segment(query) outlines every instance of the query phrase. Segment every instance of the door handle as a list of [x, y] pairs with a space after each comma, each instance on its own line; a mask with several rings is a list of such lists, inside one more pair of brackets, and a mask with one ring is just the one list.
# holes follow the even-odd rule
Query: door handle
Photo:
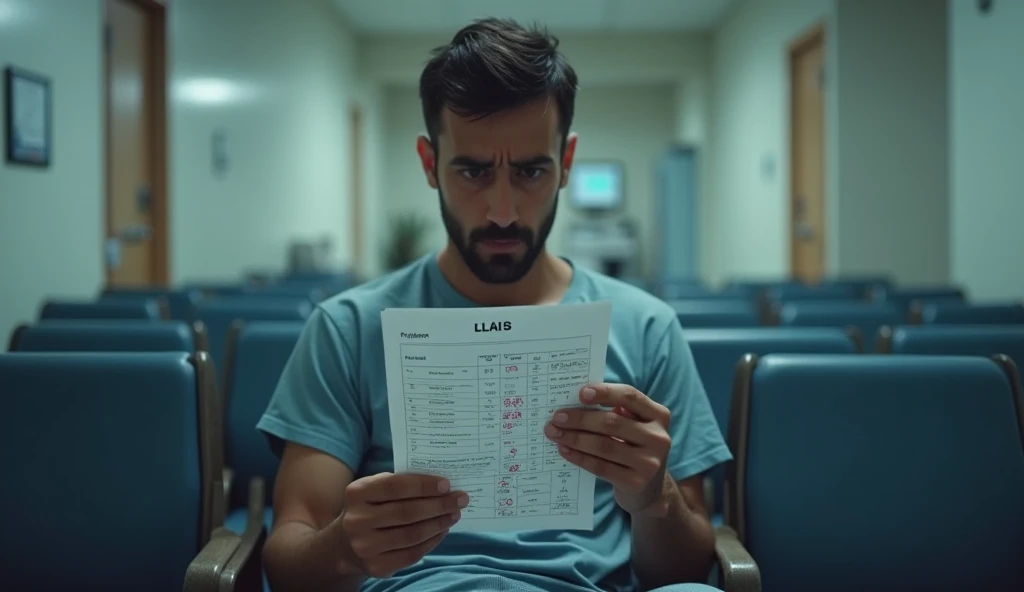
[[815, 230], [810, 224], [804, 223], [798, 223], [794, 228], [795, 237], [799, 240], [812, 240], [815, 236]]
[[149, 239], [151, 235], [151, 228], [146, 225], [135, 225], [123, 227], [116, 233], [115, 237], [121, 242], [131, 244], [143, 242]]

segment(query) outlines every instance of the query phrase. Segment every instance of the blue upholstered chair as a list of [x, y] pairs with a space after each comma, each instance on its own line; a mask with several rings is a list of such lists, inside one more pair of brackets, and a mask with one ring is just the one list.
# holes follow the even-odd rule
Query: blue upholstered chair
[[916, 321], [925, 324], [963, 325], [1024, 325], [1024, 304], [1018, 303], [996, 304], [971, 304], [964, 302], [932, 302], [924, 304], [917, 310], [912, 311], [916, 317]]
[[739, 369], [728, 439], [737, 456], [727, 476], [726, 519], [759, 565], [766, 592], [842, 592], [926, 590], [933, 592], [1024, 590], [1024, 445], [1020, 379], [1009, 358], [875, 355], [770, 355], [760, 358], [749, 356]]
[[196, 320], [205, 326], [209, 340], [209, 351], [222, 379], [225, 375], [223, 368], [227, 337], [232, 325], [236, 320], [247, 321], [301, 321], [308, 317], [312, 310], [313, 305], [308, 298], [297, 297], [264, 298], [256, 296], [210, 298], [198, 304], [195, 309]]
[[62, 590], [151, 591], [258, 589], [259, 560], [262, 532], [246, 539], [219, 527], [224, 515], [220, 418], [208, 356], [202, 353], [74, 353], [0, 353], [0, 457], [4, 473], [4, 486], [0, 488], [0, 506], [6, 510], [0, 525], [0, 547], [4, 589], [52, 591]]
[[874, 352], [876, 348], [876, 337], [881, 327], [901, 324], [905, 319], [903, 313], [894, 304], [859, 301], [837, 302], [818, 302], [805, 301], [787, 303], [779, 309], [778, 320], [780, 325], [798, 327], [840, 327], [856, 329], [859, 350], [863, 352]]
[[193, 308], [202, 298], [202, 294], [199, 290], [189, 289], [145, 288], [110, 288], [104, 289], [100, 296], [100, 300], [132, 300], [161, 298], [167, 303], [169, 319], [192, 322]]
[[[759, 327], [753, 328], [699, 329], [685, 331], [700, 376], [719, 427], [725, 433], [728, 424], [736, 367], [745, 354], [794, 353], [856, 353], [856, 345], [849, 335], [841, 328], [812, 328]], [[716, 527], [722, 522], [722, 500], [725, 466], [718, 466], [709, 473], [706, 497]]]
[[1024, 368], [1024, 326], [1015, 325], [997, 326], [973, 325], [969, 326], [949, 325], [925, 325], [923, 326], [901, 326], [890, 329], [884, 327], [880, 334], [880, 350], [885, 353], [932, 355], [954, 355], [990, 357], [1000, 353], [1010, 357], [1019, 368]]
[[754, 302], [746, 300], [712, 300], [708, 299], [698, 300], [674, 300], [667, 302], [675, 311], [680, 322], [684, 328], [735, 327], [752, 327], [761, 325], [758, 306]]
[[100, 352], [194, 352], [200, 349], [205, 349], [206, 339], [205, 331], [201, 325], [192, 326], [182, 321], [172, 321], [157, 323], [147, 321], [105, 320], [70, 321], [54, 320], [43, 323], [21, 325], [13, 332], [9, 347], [10, 351], [59, 352], [87, 351]]
[[843, 286], [852, 289], [860, 298], [869, 298], [875, 289], [891, 289], [892, 285], [892, 279], [883, 275], [844, 275], [825, 279], [820, 283], [825, 286]]
[[267, 408], [285, 366], [303, 329], [304, 323], [283, 321], [258, 321], [249, 323], [238, 322], [232, 328], [227, 341], [225, 393], [225, 464], [233, 472], [225, 527], [241, 534], [246, 528], [248, 500], [248, 485], [254, 478], [265, 482], [265, 508], [259, 518], [269, 530], [272, 521], [271, 494], [279, 460], [271, 450], [264, 436], [256, 430], [256, 424]]
[[766, 290], [766, 299], [770, 305], [781, 305], [789, 302], [812, 301], [855, 301], [861, 299], [854, 287], [843, 285], [819, 285], [813, 286], [798, 284], [790, 284], [774, 286]]
[[963, 302], [967, 300], [965, 292], [960, 288], [953, 286], [909, 287], [876, 286], [872, 294], [872, 299], [876, 301], [889, 302], [894, 304], [902, 310], [909, 314], [915, 304], [922, 305], [933, 302]]
[[157, 321], [167, 319], [169, 315], [166, 302], [160, 298], [149, 298], [145, 299], [81, 301], [69, 300], [49, 300], [44, 303], [39, 314], [39, 320], [50, 320], [55, 319], [68, 320], [72, 319], [135, 320], [150, 320]]

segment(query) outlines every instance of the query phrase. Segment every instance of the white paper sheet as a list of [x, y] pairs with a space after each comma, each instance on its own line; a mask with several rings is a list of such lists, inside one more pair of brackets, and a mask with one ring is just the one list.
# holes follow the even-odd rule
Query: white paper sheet
[[543, 433], [544, 426], [559, 408], [580, 406], [579, 391], [585, 384], [603, 381], [611, 308], [609, 301], [574, 305], [453, 309], [389, 309], [382, 311], [382, 321], [395, 472], [440, 475], [451, 479], [453, 489], [466, 491], [471, 501], [452, 531], [500, 531], [546, 529], [593, 529], [594, 476], [565, 461]]

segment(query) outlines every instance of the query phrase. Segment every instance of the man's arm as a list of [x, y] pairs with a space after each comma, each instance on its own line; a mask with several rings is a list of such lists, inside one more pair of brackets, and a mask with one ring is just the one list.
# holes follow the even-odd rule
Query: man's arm
[[714, 533], [707, 515], [700, 475], [675, 482], [666, 473], [665, 484], [669, 501], [667, 514], [663, 517], [633, 516], [632, 521], [632, 567], [643, 589], [647, 590], [680, 582], [705, 582], [713, 564], [714, 550]]
[[276, 592], [329, 590], [334, 591], [357, 591], [362, 581], [362, 576], [344, 576], [344, 559], [351, 553], [341, 531], [341, 522], [336, 520], [344, 507], [344, 491], [354, 477], [351, 469], [331, 456], [309, 448], [290, 443], [285, 446], [276, 480], [274, 496], [274, 524], [264, 549], [265, 572], [272, 589]]

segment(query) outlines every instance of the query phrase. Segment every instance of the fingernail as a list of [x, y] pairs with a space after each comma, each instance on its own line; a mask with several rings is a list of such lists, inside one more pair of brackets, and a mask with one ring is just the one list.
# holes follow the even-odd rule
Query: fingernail
[[463, 508], [467, 507], [469, 502], [468, 495], [464, 494], [458, 496], [457, 503], [459, 508]]
[[581, 396], [584, 401], [593, 401], [596, 397], [596, 392], [593, 388], [585, 387], [582, 391]]
[[451, 523], [454, 524], [460, 520], [461, 516], [461, 512], [456, 512], [450, 515]]
[[548, 437], [555, 438], [559, 437], [562, 433], [560, 430], [549, 424], [545, 426], [545, 433]]
[[568, 421], [568, 417], [567, 413], [561, 412], [555, 414], [553, 418], [553, 422], [557, 424], [563, 424]]
[[443, 480], [438, 482], [438, 489], [439, 493], [446, 493], [450, 490], [450, 485], [447, 480]]

